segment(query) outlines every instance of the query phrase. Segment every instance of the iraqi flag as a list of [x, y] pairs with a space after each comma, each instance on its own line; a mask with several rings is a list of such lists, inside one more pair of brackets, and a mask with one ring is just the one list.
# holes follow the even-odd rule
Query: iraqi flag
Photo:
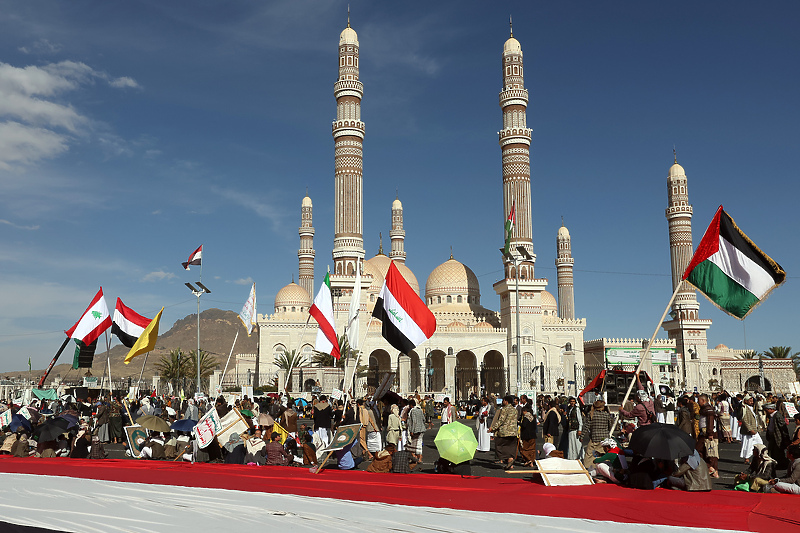
[[151, 320], [140, 315], [128, 307], [124, 305], [119, 297], [116, 302], [116, 307], [112, 322], [112, 334], [116, 335], [122, 344], [127, 348], [131, 348], [141, 335], [145, 328], [150, 324]]
[[436, 329], [436, 318], [402, 276], [393, 262], [391, 263], [372, 315], [382, 321], [382, 335], [391, 345], [402, 353], [407, 354], [417, 346], [432, 336]]
[[183, 268], [186, 270], [190, 270], [189, 265], [197, 266], [201, 266], [202, 262], [202, 251], [203, 245], [202, 245], [194, 251], [189, 257], [187, 261], [182, 263]]
[[65, 332], [67, 336], [75, 341], [77, 345], [74, 356], [73, 369], [91, 367], [97, 339], [110, 327], [112, 322], [103, 294], [102, 287], [98, 291], [89, 306], [75, 325]]
[[315, 350], [322, 353], [328, 353], [336, 359], [340, 359], [340, 349], [337, 336], [335, 330], [334, 317], [329, 273], [327, 273], [312, 306], [309, 311], [319, 325], [315, 346]]
[[722, 310], [736, 318], [743, 319], [775, 288], [784, 282], [786, 274], [782, 267], [757, 247], [741, 230], [720, 205], [682, 278], [702, 292], [708, 299]]

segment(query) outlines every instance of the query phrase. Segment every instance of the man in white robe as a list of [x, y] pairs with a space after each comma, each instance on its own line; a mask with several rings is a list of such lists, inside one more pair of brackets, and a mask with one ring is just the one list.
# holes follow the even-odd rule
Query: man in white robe
[[577, 405], [576, 398], [570, 397], [566, 411], [569, 430], [568, 435], [566, 459], [573, 460], [582, 460], [584, 453], [582, 443], [583, 417], [580, 409]]
[[485, 396], [481, 401], [481, 406], [477, 413], [478, 427], [477, 425], [478, 433], [477, 439], [478, 441], [478, 446], [477, 451], [481, 451], [486, 452], [490, 451], [491, 439], [491, 434], [489, 431], [494, 415], [494, 408]]
[[753, 447], [757, 444], [763, 444], [762, 438], [758, 432], [759, 425], [757, 416], [753, 408], [754, 398], [749, 393], [744, 399], [741, 432], [742, 446], [740, 456], [747, 464], [753, 454]]

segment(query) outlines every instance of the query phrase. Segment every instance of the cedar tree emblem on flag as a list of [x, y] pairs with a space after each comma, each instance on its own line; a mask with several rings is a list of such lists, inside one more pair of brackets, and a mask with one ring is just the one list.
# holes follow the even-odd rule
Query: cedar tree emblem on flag
[[782, 267], [751, 241], [720, 206], [704, 235], [682, 278], [699, 290], [713, 303], [725, 312], [742, 320], [760, 303], [765, 299], [772, 290], [785, 281], [786, 274]]

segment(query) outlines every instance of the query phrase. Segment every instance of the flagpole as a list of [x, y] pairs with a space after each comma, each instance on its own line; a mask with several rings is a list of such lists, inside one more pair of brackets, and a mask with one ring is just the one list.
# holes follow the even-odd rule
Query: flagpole
[[[107, 364], [109, 383], [109, 395], [113, 397], [113, 387], [111, 374], [110, 351], [110, 342], [108, 334], [108, 328], [105, 331], [105, 336], [107, 348]], [[101, 397], [102, 395], [102, 386], [101, 388]]]
[[[650, 352], [651, 347], [659, 330], [665, 319], [684, 281], [682, 280], [677, 285], [657, 325], [653, 334], [649, 340], [644, 352], [636, 369], [635, 373], [637, 380], [640, 371], [646, 359]], [[633, 388], [635, 380], [633, 378], [621, 403], [621, 407], [625, 405]], [[611, 428], [609, 434], [612, 436], [621, 417], [617, 415]]]
[[143, 372], [145, 368], [147, 360], [148, 357], [150, 352], [149, 351], [145, 353], [144, 363], [143, 361], [143, 363], [139, 378], [138, 377], [136, 388], [137, 386], [137, 395], [140, 388], [140, 383], [142, 379], [143, 375]]
[[[355, 397], [354, 391], [355, 385], [355, 380], [357, 372], [358, 365], [360, 361], [361, 356], [361, 352], [360, 350], [356, 358], [356, 362], [353, 370], [353, 374], [350, 381], [350, 388], [353, 392], [352, 396]], [[368, 334], [374, 317], [370, 313], [370, 318], [365, 332], [363, 338], [361, 345], [363, 346], [366, 341], [366, 338]]]
[[[237, 327], [237, 329], [236, 334], [231, 348], [230, 351], [229, 356], [226, 362], [222, 376], [221, 376], [219, 385], [220, 389], [221, 389], [224, 378], [227, 371], [228, 365], [232, 356], [233, 351], [238, 338], [239, 331]], [[210, 395], [211, 391], [209, 391]]]

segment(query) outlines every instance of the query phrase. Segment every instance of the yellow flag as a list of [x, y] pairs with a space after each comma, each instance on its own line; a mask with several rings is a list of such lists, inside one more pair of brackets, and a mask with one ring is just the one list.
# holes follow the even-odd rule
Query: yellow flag
[[284, 444], [288, 436], [288, 431], [284, 428], [276, 421], [273, 426], [273, 432], [281, 434], [280, 435], [280, 440], [281, 444]]
[[155, 347], [158, 336], [159, 322], [164, 309], [163, 306], [156, 316], [144, 330], [125, 358], [124, 363], [127, 364], [135, 357], [144, 353], [152, 351]]

